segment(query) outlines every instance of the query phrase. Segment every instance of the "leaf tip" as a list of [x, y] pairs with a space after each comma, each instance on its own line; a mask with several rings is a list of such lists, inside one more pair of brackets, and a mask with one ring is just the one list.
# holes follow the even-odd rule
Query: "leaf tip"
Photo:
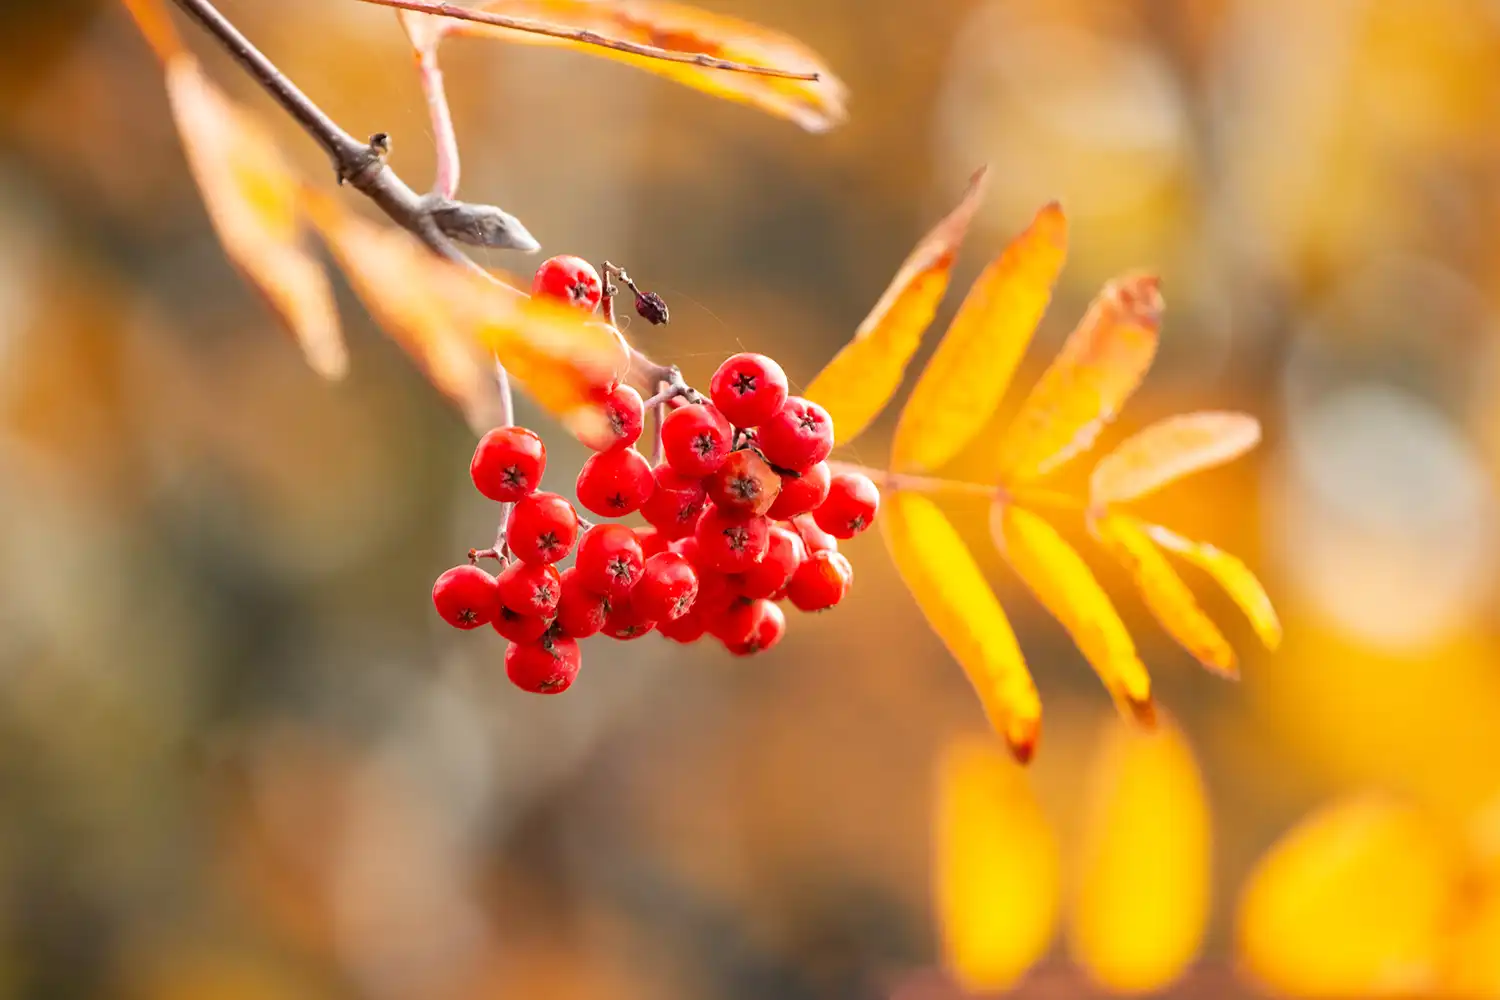
[[1153, 698], [1148, 694], [1142, 697], [1125, 696], [1123, 706], [1134, 720], [1145, 729], [1155, 730], [1159, 722], [1157, 707]]
[[1039, 718], [1015, 719], [1008, 727], [1006, 738], [1012, 756], [1021, 765], [1028, 765], [1034, 757], [1039, 743], [1041, 722]]

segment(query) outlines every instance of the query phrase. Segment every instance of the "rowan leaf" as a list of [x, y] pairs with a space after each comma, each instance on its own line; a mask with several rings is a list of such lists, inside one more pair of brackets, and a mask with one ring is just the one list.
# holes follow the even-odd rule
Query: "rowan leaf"
[[493, 362], [497, 357], [534, 400], [580, 434], [601, 432], [602, 412], [592, 396], [624, 372], [629, 360], [617, 330], [569, 308], [533, 298], [484, 274], [438, 257], [405, 231], [365, 221], [316, 191], [306, 191], [307, 210], [354, 288], [373, 316], [416, 362], [435, 386], [458, 404], [476, 431], [491, 428], [497, 420]]
[[1262, 859], [1243, 885], [1237, 913], [1236, 947], [1240, 964], [1263, 985], [1284, 996], [1394, 997], [1432, 995], [1452, 932], [1451, 921], [1462, 864], [1456, 850], [1429, 818], [1416, 809], [1385, 797], [1364, 796], [1329, 805], [1286, 834]]
[[211, 83], [191, 56], [179, 53], [166, 63], [166, 88], [190, 168], [227, 256], [266, 298], [296, 338], [312, 368], [327, 378], [341, 378], [347, 370], [348, 360], [331, 288], [325, 271], [304, 242], [299, 208], [301, 183], [267, 131], [253, 115], [233, 103]]
[[1184, 558], [1210, 574], [1245, 614], [1265, 647], [1274, 651], [1282, 640], [1282, 627], [1269, 597], [1258, 579], [1242, 561], [1210, 544], [1191, 541], [1161, 526], [1149, 525], [1146, 530], [1156, 544]]
[[967, 190], [957, 206], [922, 239], [903, 262], [895, 277], [850, 340], [813, 380], [803, 395], [823, 405], [833, 418], [836, 445], [854, 440], [875, 419], [901, 384], [908, 366], [948, 287], [952, 267], [972, 219], [982, 199], [987, 171], [983, 168], [971, 177]]
[[1149, 724], [1154, 716], [1150, 678], [1138, 656], [1132, 639], [1110, 600], [1082, 558], [1045, 519], [1030, 510], [999, 501], [992, 507], [991, 528], [996, 544], [1012, 568], [1053, 617], [1065, 627], [1123, 711]]
[[1261, 438], [1260, 423], [1253, 416], [1233, 412], [1203, 411], [1169, 417], [1148, 426], [1123, 442], [1097, 463], [1090, 477], [1091, 502], [1097, 506], [1132, 501], [1152, 493], [1180, 478], [1233, 460], [1257, 445]]
[[950, 461], [984, 427], [999, 404], [1046, 308], [1066, 255], [1067, 223], [1061, 207], [1054, 202], [1042, 208], [1030, 224], [985, 270], [970, 289], [955, 318], [914, 387], [900, 417], [892, 445], [892, 466], [898, 471], [930, 471]]
[[590, 33], [603, 41], [618, 41], [711, 58], [818, 75], [818, 80], [800, 80], [718, 69], [689, 62], [673, 62], [581, 41], [464, 20], [441, 18], [443, 33], [485, 38], [514, 43], [566, 47], [628, 64], [725, 100], [742, 103], [791, 121], [811, 133], [824, 131], [845, 121], [847, 89], [815, 52], [790, 36], [730, 16], [713, 14], [666, 0], [494, 0], [473, 6], [473, 10], [516, 18], [551, 28]]
[[1177, 979], [1197, 954], [1205, 935], [1211, 898], [1211, 819], [1203, 781], [1189, 741], [1169, 718], [1151, 732], [1115, 719], [1110, 722], [1093, 768], [1087, 798], [1078, 886], [1069, 914], [1067, 941], [1074, 960], [1111, 993], [1156, 994]]
[[1039, 697], [1007, 617], [974, 559], [953, 525], [932, 501], [915, 493], [889, 493], [879, 523], [897, 570], [932, 628], [964, 669], [992, 725], [1006, 739], [1016, 757], [1024, 762], [1033, 755], [1039, 734], [1041, 709]]
[[1010, 989], [1047, 950], [1058, 918], [1060, 871], [1057, 842], [1028, 783], [1025, 770], [1008, 758], [990, 738], [962, 737], [951, 741], [939, 759], [934, 806], [934, 906], [944, 965], [968, 994], [1002, 993]]
[[1148, 608], [1166, 631], [1208, 669], [1226, 676], [1237, 677], [1236, 656], [1224, 635], [1203, 611], [1189, 588], [1151, 538], [1142, 522], [1125, 514], [1107, 514], [1090, 521], [1090, 529], [1103, 548], [1125, 567], [1132, 577]]
[[1156, 277], [1132, 276], [1107, 284], [1047, 370], [1042, 375], [1003, 438], [1000, 453], [1001, 482], [1019, 485], [1043, 475], [1090, 447], [1099, 430], [1114, 417], [1137, 388], [1154, 359], [1163, 304]]

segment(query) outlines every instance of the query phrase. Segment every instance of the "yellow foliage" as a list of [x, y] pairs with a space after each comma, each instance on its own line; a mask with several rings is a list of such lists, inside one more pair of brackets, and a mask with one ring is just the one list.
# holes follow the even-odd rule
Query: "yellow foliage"
[[1090, 498], [1094, 505], [1122, 503], [1141, 498], [1183, 477], [1233, 460], [1257, 445], [1261, 437], [1259, 421], [1246, 414], [1226, 412], [1196, 412], [1169, 417], [1149, 426], [1126, 440], [1098, 462], [1091, 475]]
[[1225, 590], [1246, 615], [1260, 639], [1268, 649], [1275, 650], [1280, 644], [1282, 633], [1280, 621], [1261, 583], [1242, 561], [1210, 544], [1191, 541], [1159, 526], [1147, 527], [1150, 537], [1159, 545], [1181, 556], [1209, 573]]

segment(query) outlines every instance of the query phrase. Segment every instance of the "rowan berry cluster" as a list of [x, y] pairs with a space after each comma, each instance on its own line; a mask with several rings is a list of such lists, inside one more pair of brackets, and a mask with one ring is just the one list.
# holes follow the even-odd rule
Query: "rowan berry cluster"
[[[484, 434], [474, 453], [469, 472], [479, 493], [510, 508], [497, 549], [470, 554], [471, 562], [441, 574], [432, 593], [439, 614], [458, 629], [490, 625], [511, 643], [506, 652], [507, 675], [518, 687], [538, 694], [566, 691], [576, 678], [581, 661], [578, 640], [600, 634], [617, 640], [634, 640], [654, 631], [681, 644], [711, 636], [740, 657], [761, 652], [778, 643], [787, 629], [780, 601], [804, 612], [825, 610], [841, 602], [852, 583], [852, 566], [837, 548], [872, 523], [881, 501], [875, 483], [860, 473], [830, 473], [833, 423], [819, 404], [790, 394], [782, 367], [765, 355], [741, 353], [727, 359], [713, 377], [708, 398], [682, 384], [665, 390], [648, 402], [634, 388], [620, 383], [599, 394], [609, 430], [577, 474], [577, 504], [603, 520], [639, 513], [647, 524], [591, 523], [563, 495], [538, 490], [546, 468], [546, 448], [536, 432], [511, 425]], [[547, 260], [536, 273], [532, 294], [567, 301], [592, 312], [604, 294], [604, 285], [591, 265], [575, 256]], [[655, 466], [637, 448], [649, 406], [665, 407]], [[493, 556], [503, 564], [494, 577], [473, 563], [477, 555]], [[558, 563], [577, 549], [573, 565], [559, 571]]]

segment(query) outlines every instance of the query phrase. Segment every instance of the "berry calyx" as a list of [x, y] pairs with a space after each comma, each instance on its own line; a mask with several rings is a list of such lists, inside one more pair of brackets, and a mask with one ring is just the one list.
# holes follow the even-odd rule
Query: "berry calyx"
[[721, 573], [739, 573], [747, 570], [764, 556], [768, 548], [770, 523], [764, 516], [756, 515], [746, 517], [729, 513], [711, 504], [701, 517], [694, 532], [698, 545], [698, 563]]
[[620, 450], [596, 453], [585, 462], [577, 478], [576, 490], [579, 501], [589, 511], [604, 517], [620, 517], [639, 509], [652, 492], [653, 476], [649, 463], [640, 453], [632, 448], [627, 447]]
[[656, 621], [659, 629], [663, 623], [676, 620], [689, 612], [698, 594], [699, 582], [697, 572], [685, 557], [676, 553], [666, 552], [652, 556], [646, 563], [644, 573], [629, 598], [644, 618]]
[[656, 626], [656, 622], [645, 615], [642, 610], [635, 605], [632, 599], [633, 594], [623, 598], [613, 599], [603, 629], [604, 634], [620, 640], [636, 639], [652, 631]]
[[788, 584], [791, 578], [806, 556], [806, 549], [800, 537], [795, 532], [776, 524], [770, 530], [767, 552], [762, 559], [739, 576], [739, 592], [748, 598], [765, 598], [774, 599]]
[[471, 460], [471, 479], [480, 493], [489, 499], [504, 503], [516, 501], [538, 489], [546, 464], [546, 449], [541, 439], [535, 432], [523, 427], [508, 426], [491, 430], [480, 439]]
[[757, 442], [767, 461], [779, 467], [801, 473], [827, 458], [833, 448], [833, 425], [831, 417], [823, 407], [802, 397], [791, 396], [776, 414], [762, 423], [758, 429]]
[[782, 480], [765, 461], [752, 451], [740, 450], [732, 453], [716, 472], [707, 480], [707, 492], [710, 499], [722, 510], [747, 515], [760, 515], [768, 512], [779, 494]]
[[536, 564], [517, 561], [505, 567], [496, 578], [500, 600], [504, 607], [517, 614], [542, 619], [550, 619], [555, 615], [561, 591], [559, 572], [551, 564]]
[[593, 312], [602, 299], [603, 286], [598, 272], [588, 261], [573, 255], [559, 255], [548, 259], [539, 266], [533, 277], [532, 296], [560, 301], [577, 307], [587, 312]]
[[831, 472], [826, 462], [818, 462], [799, 476], [782, 476], [781, 488], [767, 515], [778, 520], [788, 520], [800, 514], [813, 512], [826, 500], [831, 486]]
[[596, 634], [603, 628], [610, 609], [609, 597], [591, 590], [583, 584], [576, 567], [569, 567], [560, 574], [561, 594], [556, 613], [555, 625], [563, 634], [578, 640]]
[[615, 386], [602, 396], [601, 403], [605, 419], [603, 434], [586, 439], [584, 443], [596, 451], [609, 451], [633, 445], [641, 436], [644, 426], [644, 403], [639, 393], [632, 386], [620, 384]]
[[654, 471], [653, 491], [641, 508], [642, 514], [663, 538], [670, 541], [690, 535], [705, 505], [707, 495], [700, 479], [684, 475], [668, 464], [663, 464]]
[[774, 416], [785, 404], [789, 392], [786, 374], [777, 362], [761, 354], [743, 353], [731, 356], [722, 363], [712, 378], [710, 392], [713, 403], [734, 426], [744, 428], [757, 426]]
[[498, 615], [492, 623], [496, 632], [506, 639], [514, 643], [526, 643], [538, 641], [549, 630], [549, 620], [531, 615], [520, 614], [507, 607], [502, 606]]
[[528, 495], [517, 502], [511, 512], [506, 529], [507, 547], [522, 562], [537, 564], [555, 563], [566, 556], [577, 539], [579, 524], [577, 513], [569, 502], [557, 493], [539, 492]]
[[432, 591], [432, 598], [437, 611], [444, 621], [457, 628], [466, 630], [479, 627], [494, 620], [500, 609], [500, 600], [494, 577], [474, 565], [462, 565], [447, 570], [436, 579]]
[[828, 497], [812, 514], [818, 526], [837, 538], [848, 539], [860, 533], [870, 526], [878, 512], [880, 500], [879, 490], [871, 480], [863, 474], [846, 472], [833, 476]]
[[581, 664], [581, 654], [576, 641], [570, 638], [548, 634], [532, 642], [514, 642], [506, 649], [505, 662], [507, 676], [520, 690], [540, 694], [558, 694], [570, 687], [577, 675]]
[[786, 620], [781, 608], [769, 600], [758, 599], [732, 607], [716, 624], [715, 633], [731, 653], [737, 656], [747, 656], [768, 650], [777, 644], [785, 634]]
[[679, 473], [689, 478], [702, 478], [713, 474], [725, 461], [731, 452], [733, 431], [730, 424], [716, 408], [700, 403], [685, 405], [674, 410], [662, 421], [661, 434], [663, 454], [668, 464]]
[[633, 529], [619, 524], [598, 524], [586, 531], [579, 544], [575, 569], [580, 583], [589, 589], [613, 598], [627, 596], [641, 579], [646, 560], [640, 543]]
[[811, 555], [798, 567], [787, 587], [787, 597], [796, 608], [807, 612], [825, 610], [839, 604], [847, 594], [852, 582], [852, 567], [841, 553], [830, 551], [821, 551]]

